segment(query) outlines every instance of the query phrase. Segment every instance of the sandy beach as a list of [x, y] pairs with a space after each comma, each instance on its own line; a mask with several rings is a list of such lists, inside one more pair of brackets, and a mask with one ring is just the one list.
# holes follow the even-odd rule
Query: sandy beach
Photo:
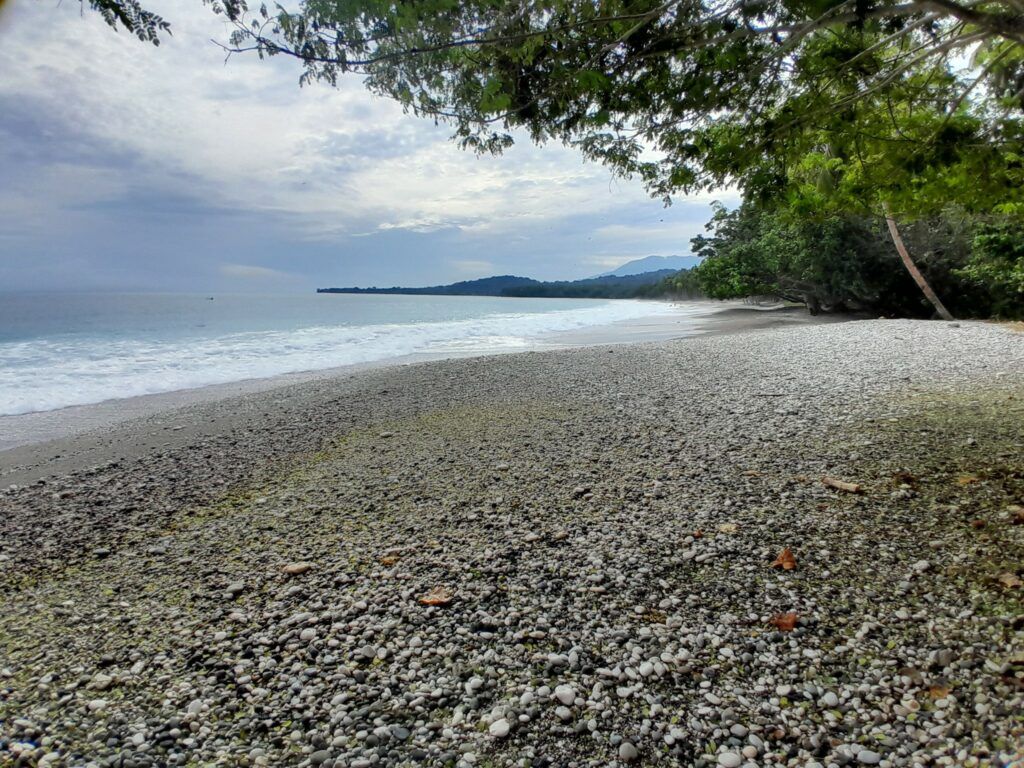
[[705, 335], [336, 372], [206, 399], [166, 402], [61, 438], [0, 452], [0, 519], [0, 765], [97, 766], [603, 766], [613, 764], [710, 766], [1005, 765], [1021, 747], [1024, 509], [1024, 335], [996, 324], [873, 320], [819, 324], [799, 314], [722, 313]]

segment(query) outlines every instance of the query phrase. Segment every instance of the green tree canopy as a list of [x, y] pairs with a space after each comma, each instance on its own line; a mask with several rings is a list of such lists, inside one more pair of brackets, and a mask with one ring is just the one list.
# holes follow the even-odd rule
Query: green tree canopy
[[[394, 98], [418, 114], [451, 123], [464, 146], [496, 152], [512, 143], [512, 129], [525, 129], [535, 141], [562, 141], [624, 174], [639, 176], [660, 196], [739, 183], [748, 194], [766, 196], [805, 182], [810, 173], [817, 187], [828, 170], [837, 206], [870, 205], [881, 192], [898, 210], [913, 213], [930, 205], [934, 196], [985, 207], [1020, 183], [1021, 112], [1024, 105], [1024, 8], [1018, 0], [961, 4], [947, 1], [877, 2], [870, 0], [670, 0], [545, 0], [523, 4], [482, 0], [419, 0], [412, 2], [305, 0], [296, 12], [258, 10], [248, 15], [240, 1], [220, 6], [238, 24], [232, 48], [301, 58], [306, 78], [334, 83], [345, 72], [363, 73], [372, 91]], [[954, 177], [964, 174], [991, 182], [984, 190], [970, 191]]]
[[[738, 184], [748, 195], [764, 197], [797, 192], [812, 207], [865, 208], [885, 199], [899, 214], [912, 215], [954, 202], [973, 208], [1010, 204], [1021, 186], [1024, 100], [1024, 2], [1017, 0], [672, 0], [538, 0], [512, 3], [495, 0], [302, 0], [292, 9], [247, 6], [244, 0], [204, 0], [237, 25], [228, 49], [297, 57], [305, 67], [303, 79], [335, 83], [345, 73], [362, 73], [370, 90], [397, 100], [414, 113], [452, 124], [462, 145], [481, 151], [501, 151], [512, 143], [514, 129], [523, 129], [536, 141], [560, 140], [625, 175], [638, 176], [659, 196]], [[137, 0], [86, 0], [111, 20], [149, 38], [166, 23], [140, 9]]]

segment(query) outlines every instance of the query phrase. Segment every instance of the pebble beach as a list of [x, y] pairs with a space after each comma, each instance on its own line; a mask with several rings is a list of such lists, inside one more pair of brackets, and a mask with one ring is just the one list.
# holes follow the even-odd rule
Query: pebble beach
[[331, 376], [161, 412], [30, 451], [0, 455], [0, 766], [335, 766], [723, 766], [1020, 766], [1024, 753], [1024, 333], [996, 323], [866, 320], [767, 328], [674, 340], [442, 361]]

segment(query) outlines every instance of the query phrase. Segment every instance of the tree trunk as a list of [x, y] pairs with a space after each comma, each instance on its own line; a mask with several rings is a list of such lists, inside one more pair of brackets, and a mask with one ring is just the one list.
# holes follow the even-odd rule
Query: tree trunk
[[889, 231], [896, 248], [905, 267], [928, 300], [932, 303], [938, 313], [944, 320], [951, 321], [955, 319], [942, 303], [909, 255], [887, 203], [883, 203], [883, 208]]

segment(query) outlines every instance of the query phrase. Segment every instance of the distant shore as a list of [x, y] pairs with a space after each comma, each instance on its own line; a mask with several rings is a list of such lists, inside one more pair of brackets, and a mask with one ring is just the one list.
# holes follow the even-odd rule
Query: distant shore
[[[0, 498], [0, 765], [93, 765], [400, 766], [611, 765], [848, 765], [1005, 764], [1019, 743], [1020, 564], [1024, 555], [1020, 441], [1024, 428], [1024, 336], [996, 324], [874, 320], [820, 325], [793, 313], [725, 312], [715, 334], [637, 344], [611, 344], [395, 366], [320, 377], [162, 412], [67, 439], [4, 454], [7, 488]], [[775, 327], [738, 330], [755, 319]]]

